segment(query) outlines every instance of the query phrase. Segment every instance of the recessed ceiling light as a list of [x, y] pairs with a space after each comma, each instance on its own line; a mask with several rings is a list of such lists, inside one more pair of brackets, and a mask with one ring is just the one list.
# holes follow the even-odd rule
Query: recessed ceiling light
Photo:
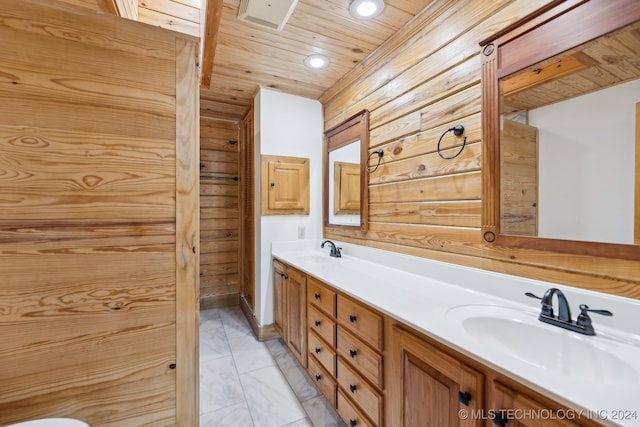
[[308, 68], [317, 69], [322, 69], [327, 67], [330, 63], [329, 58], [323, 55], [319, 54], [314, 54], [305, 58], [304, 63]]
[[353, 0], [350, 6], [350, 12], [352, 16], [358, 19], [372, 19], [377, 16], [381, 13], [384, 7], [384, 0]]

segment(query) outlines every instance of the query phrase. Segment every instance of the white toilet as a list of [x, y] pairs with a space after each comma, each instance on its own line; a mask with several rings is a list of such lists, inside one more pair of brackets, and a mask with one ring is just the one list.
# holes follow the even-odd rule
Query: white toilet
[[17, 423], [6, 426], [7, 427], [90, 427], [89, 425], [81, 421], [73, 419], [67, 418], [49, 418], [45, 419], [41, 419]]

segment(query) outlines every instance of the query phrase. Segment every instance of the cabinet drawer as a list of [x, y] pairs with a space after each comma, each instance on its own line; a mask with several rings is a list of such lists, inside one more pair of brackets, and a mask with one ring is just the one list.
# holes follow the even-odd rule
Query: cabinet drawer
[[338, 388], [337, 395], [337, 410], [339, 414], [348, 427], [375, 427], [375, 424], [371, 423], [345, 396], [342, 390]]
[[336, 325], [335, 321], [324, 314], [312, 305], [309, 305], [307, 313], [308, 325], [309, 329], [314, 331], [328, 343], [332, 346], [335, 346], [336, 332]]
[[341, 358], [338, 358], [337, 365], [337, 377], [338, 383], [346, 395], [361, 408], [363, 412], [367, 414], [376, 425], [379, 424], [382, 418], [382, 397], [378, 394], [376, 390], [351, 369]]
[[313, 355], [330, 374], [335, 377], [336, 375], [336, 355], [334, 351], [311, 330], [308, 331], [308, 352]]
[[336, 395], [337, 385], [334, 379], [325, 369], [321, 367], [320, 363], [316, 360], [315, 356], [309, 356], [308, 361], [308, 371], [312, 379], [316, 385], [324, 395], [331, 403], [335, 408], [336, 404]]
[[357, 337], [374, 348], [380, 351], [382, 350], [382, 316], [381, 316], [366, 308], [361, 304], [339, 295], [337, 298], [337, 314], [338, 322]]
[[307, 295], [308, 301], [325, 311], [329, 316], [335, 316], [336, 310], [336, 292], [319, 281], [309, 276], [307, 286], [308, 286]]
[[382, 360], [382, 356], [371, 349], [345, 330], [340, 325], [337, 332], [337, 353], [350, 363], [359, 373], [380, 389], [382, 389], [382, 371], [383, 365]]

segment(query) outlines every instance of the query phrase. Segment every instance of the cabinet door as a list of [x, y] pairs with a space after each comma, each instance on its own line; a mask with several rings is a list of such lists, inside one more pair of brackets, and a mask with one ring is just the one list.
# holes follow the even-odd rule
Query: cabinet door
[[286, 341], [288, 346], [303, 366], [307, 367], [307, 341], [306, 336], [307, 332], [306, 305], [306, 277], [303, 273], [287, 267], [286, 292]]
[[304, 215], [309, 214], [309, 159], [291, 157], [262, 155], [261, 163], [262, 173], [261, 180], [262, 196], [261, 194], [262, 215]]
[[285, 299], [286, 291], [285, 287], [286, 285], [286, 278], [285, 267], [279, 262], [274, 260], [273, 264], [274, 308], [274, 327], [286, 343], [285, 327], [286, 309], [286, 303]]
[[[508, 427], [548, 427], [552, 422], [554, 426], [565, 427], [592, 426], [597, 424], [586, 419], [579, 421], [579, 411], [570, 412], [565, 409], [555, 408], [554, 405], [544, 404], [538, 401], [523, 390], [518, 390], [512, 389], [494, 380], [492, 391], [491, 389], [492, 401], [490, 415], [493, 420], [493, 424], [497, 426]], [[569, 418], [575, 418], [575, 421]]]
[[391, 364], [392, 373], [389, 377], [391, 381], [392, 419], [391, 425], [411, 427], [416, 426], [433, 427], [482, 426], [482, 420], [472, 415], [483, 407], [483, 375], [467, 366], [463, 362], [433, 346], [421, 338], [394, 326], [391, 341]]

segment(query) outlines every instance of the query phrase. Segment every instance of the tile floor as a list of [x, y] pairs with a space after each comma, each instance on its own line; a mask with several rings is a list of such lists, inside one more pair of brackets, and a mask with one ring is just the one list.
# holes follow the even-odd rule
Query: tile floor
[[200, 311], [200, 427], [314, 427], [345, 426], [335, 411], [314, 385], [310, 377], [279, 339], [262, 342], [256, 340], [240, 308], [238, 306]]

